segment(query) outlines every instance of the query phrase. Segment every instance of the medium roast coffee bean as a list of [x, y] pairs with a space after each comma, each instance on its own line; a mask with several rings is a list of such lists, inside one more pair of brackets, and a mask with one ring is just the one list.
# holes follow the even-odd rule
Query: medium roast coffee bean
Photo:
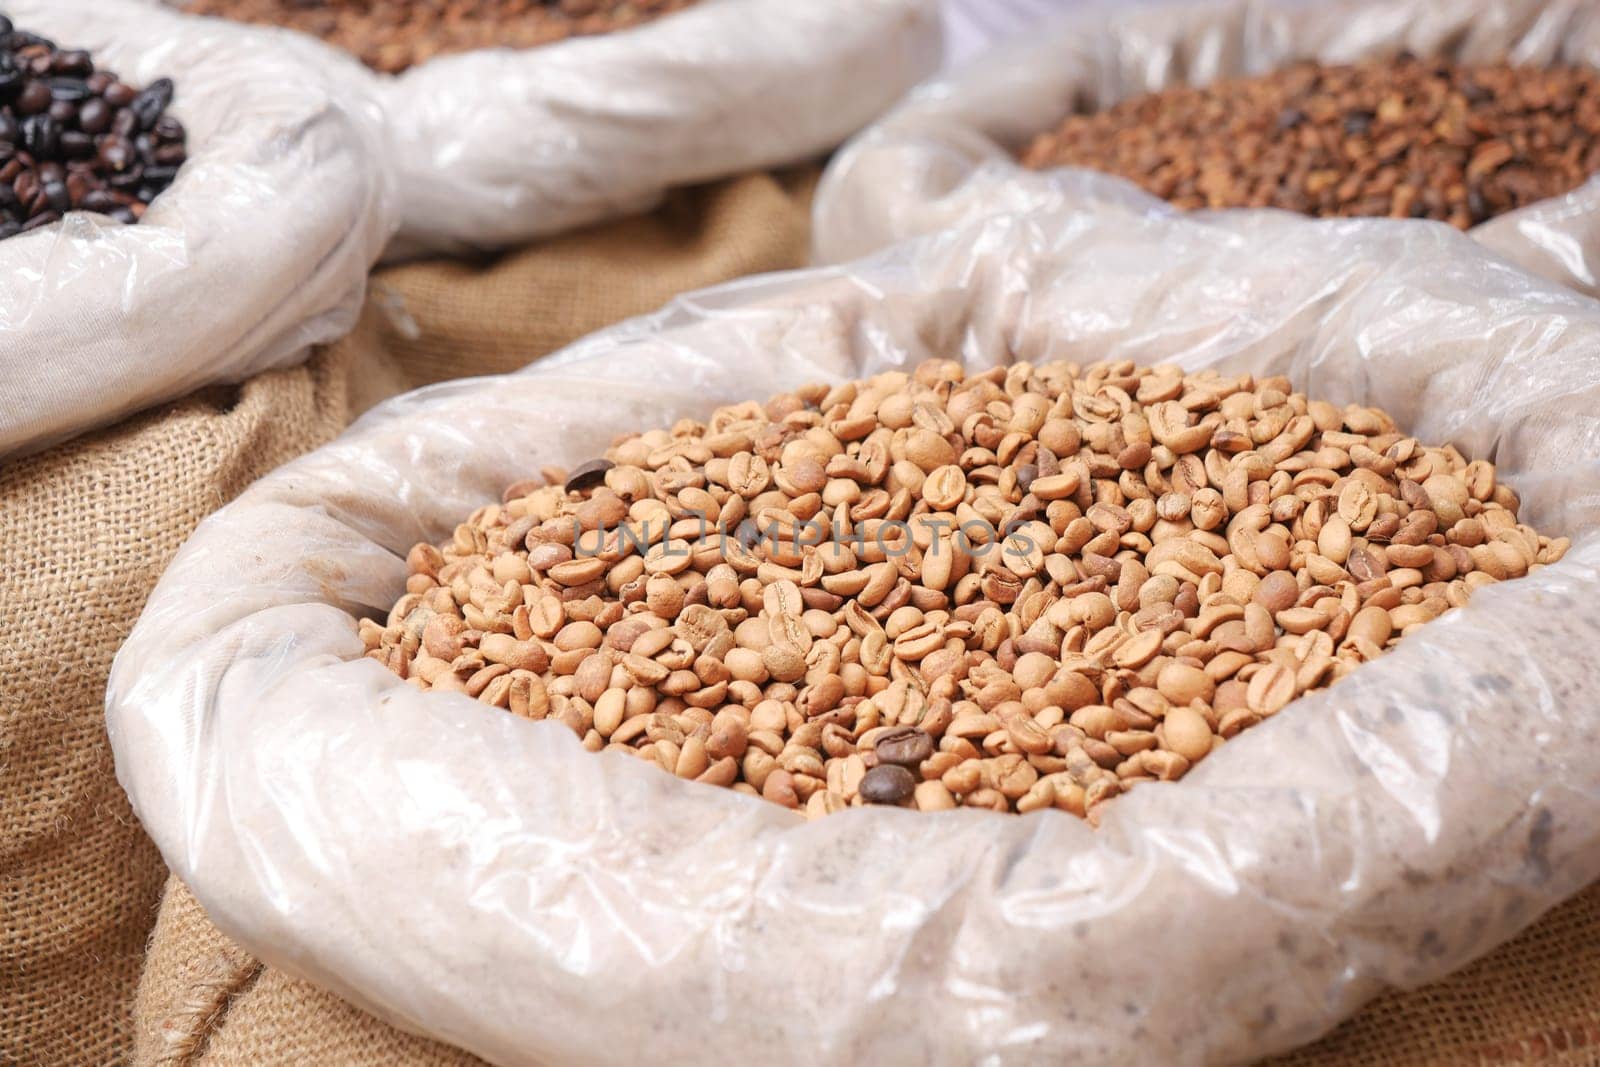
[[437, 55], [487, 48], [531, 48], [576, 36], [594, 35], [625, 29], [690, 6], [696, 0], [372, 0], [324, 2], [317, 0], [191, 0], [185, 5], [191, 12], [262, 24], [285, 26], [317, 36], [358, 56], [368, 67], [395, 74]]
[[1435, 219], [1464, 229], [1535, 201], [1565, 194], [1600, 169], [1600, 73], [1586, 67], [1463, 66], [1403, 56], [1348, 66], [1297, 63], [1265, 76], [1218, 81], [1204, 88], [1180, 87], [1127, 100], [1099, 113], [1068, 118], [1057, 130], [1038, 137], [1021, 157], [1028, 167], [1076, 166], [1097, 169], [1123, 177], [1182, 208], [1275, 207], [1317, 216], [1382, 216]]
[[51, 224], [73, 209], [98, 210], [125, 224], [139, 221], [146, 205], [170, 185], [187, 157], [185, 127], [166, 112], [175, 92], [171, 79], [158, 79], [142, 92], [119, 81], [112, 72], [95, 70], [92, 56], [82, 49], [64, 50], [44, 38], [15, 30], [10, 21], [0, 16], [0, 238]]
[[934, 746], [932, 737], [922, 730], [915, 727], [893, 728], [877, 740], [875, 750], [882, 763], [914, 767], [918, 766], [933, 754]]

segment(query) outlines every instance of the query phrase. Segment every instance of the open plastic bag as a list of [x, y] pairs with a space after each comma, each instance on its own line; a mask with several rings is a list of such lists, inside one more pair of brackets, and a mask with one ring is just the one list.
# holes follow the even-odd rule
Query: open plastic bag
[[398, 210], [382, 163], [376, 103], [300, 42], [285, 40], [283, 48], [261, 48], [261, 38], [239, 27], [182, 16], [133, 0], [13, 0], [4, 9], [18, 27], [93, 53], [97, 65], [140, 87], [165, 76], [177, 83], [171, 112], [188, 127], [189, 160], [137, 226], [122, 225], [101, 216], [75, 211], [58, 223], [0, 242], [0, 454], [34, 450], [210, 384], [231, 383], [305, 359], [311, 346], [344, 336], [360, 314], [368, 269], [394, 230]]
[[[1488, 950], [1600, 874], [1599, 662], [1600, 616], [1600, 305], [1522, 275], [1450, 229], [1383, 222], [1318, 223], [1274, 212], [1174, 218], [1061, 214], [999, 217], [846, 267], [764, 277], [686, 297], [661, 312], [593, 336], [515, 375], [441, 384], [378, 408], [335, 443], [268, 476], [203, 525], [162, 580], [114, 668], [107, 706], [119, 777], [166, 858], [224, 931], [270, 964], [316, 981], [385, 1018], [505, 1064], [683, 1062], [714, 1048], [728, 1063], [1229, 1062], [1312, 1039], [1386, 984], [1417, 986]], [[654, 427], [810, 381], [861, 376], [938, 355], [981, 369], [1016, 359], [1130, 359], [1287, 376], [1315, 398], [1382, 405], [1419, 438], [1493, 460], [1522, 497], [1525, 521], [1574, 541], [1567, 558], [1527, 579], [1491, 586], [1381, 659], [1230, 742], [1176, 785], [1144, 785], [1111, 803], [1098, 830], [1068, 815], [856, 809], [807, 824], [779, 806], [675, 779], [629, 757], [588, 754], [565, 725], [519, 719], [457, 695], [418, 692], [363, 655], [356, 617], [384, 614], [403, 589], [406, 555], [544, 464], [588, 461], [620, 431]]]
[[939, 19], [934, 0], [705, 0], [681, 12], [618, 34], [573, 39], [530, 50], [488, 50], [439, 57], [382, 83], [405, 219], [393, 255], [497, 249], [652, 207], [667, 188], [807, 159], [826, 151], [877, 116], [938, 65]]
[[[966, 68], [920, 87], [907, 102], [856, 138], [833, 162], [818, 192], [813, 246], [819, 262], [841, 262], [900, 240], [1000, 211], [1121, 204], [1156, 214], [1175, 210], [1124, 179], [1086, 169], [1025, 170], [1014, 158], [1036, 135], [1055, 128], [1069, 113], [1098, 111], [1129, 97], [1179, 84], [1202, 84], [1227, 76], [1263, 74], [1301, 58], [1341, 64], [1405, 51], [1469, 62], [1600, 65], [1600, 7], [1582, 0], [1225, 0], [1183, 0], [1147, 6], [1102, 2], [1052, 22]], [[1472, 229], [1472, 237], [1529, 270], [1586, 292], [1600, 292], [1600, 180], [1592, 179], [1574, 191], [1495, 218]]]

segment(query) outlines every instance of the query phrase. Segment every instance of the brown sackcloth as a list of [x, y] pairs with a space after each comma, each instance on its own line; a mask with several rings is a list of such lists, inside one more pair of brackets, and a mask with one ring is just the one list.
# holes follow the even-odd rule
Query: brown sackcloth
[[447, 260], [412, 263], [382, 270], [374, 277], [373, 294], [395, 310], [382, 332], [385, 351], [405, 370], [411, 385], [512, 371], [589, 333], [626, 318], [654, 310], [681, 293], [750, 274], [804, 266], [808, 252], [810, 203], [818, 168], [808, 167], [775, 174], [754, 174], [675, 192], [652, 214], [595, 226], [509, 253], [483, 264]]
[[138, 825], [116, 780], [103, 718], [104, 688], [113, 657], [174, 552], [200, 520], [278, 464], [333, 438], [355, 410], [400, 387], [396, 372], [377, 366], [370, 323], [355, 338], [316, 355], [307, 366], [265, 374], [239, 387], [215, 387], [31, 457], [0, 464], [0, 1025], [0, 1064], [101, 1065], [128, 1062], [133, 1036], [132, 1001], [166, 873], [157, 851]]

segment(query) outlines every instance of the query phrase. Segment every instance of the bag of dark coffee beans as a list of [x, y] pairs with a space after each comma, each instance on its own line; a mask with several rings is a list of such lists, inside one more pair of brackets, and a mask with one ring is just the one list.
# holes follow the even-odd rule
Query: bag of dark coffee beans
[[260, 33], [130, 0], [15, 0], [0, 19], [0, 456], [33, 451], [212, 383], [237, 382], [268, 369], [302, 362], [312, 345], [342, 337], [360, 312], [366, 273], [394, 229], [396, 207], [382, 157], [378, 106], [329, 51], [283, 34], [283, 47], [262, 48]]

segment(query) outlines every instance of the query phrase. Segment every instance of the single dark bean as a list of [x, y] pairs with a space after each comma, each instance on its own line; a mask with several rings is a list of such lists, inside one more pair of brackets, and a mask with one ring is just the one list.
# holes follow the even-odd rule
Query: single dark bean
[[49, 79], [49, 85], [54, 101], [77, 103], [88, 99], [92, 94], [87, 84], [83, 79], [75, 77], [59, 76]]
[[119, 138], [131, 139], [137, 132], [138, 120], [132, 111], [124, 107], [115, 112], [111, 126], [111, 132]]
[[60, 142], [62, 154], [71, 159], [81, 159], [94, 155], [95, 149], [93, 139], [89, 134], [79, 131], [66, 131], [61, 134]]
[[102, 94], [107, 103], [118, 109], [126, 107], [133, 102], [139, 91], [123, 82], [113, 82]]
[[59, 221], [60, 216], [52, 211], [45, 211], [32, 217], [20, 227], [24, 233]]
[[65, 181], [52, 181], [44, 185], [43, 189], [50, 206], [54, 210], [63, 214], [71, 209], [71, 200]]
[[78, 112], [78, 124], [81, 130], [90, 134], [104, 133], [110, 127], [113, 115], [111, 107], [102, 99], [95, 98], [85, 102]]
[[60, 125], [47, 115], [33, 115], [24, 121], [22, 130], [24, 147], [36, 157], [54, 156], [60, 151]]
[[15, 143], [20, 140], [20, 125], [13, 116], [6, 112], [0, 110], [0, 141]]
[[892, 729], [878, 738], [874, 749], [882, 763], [913, 767], [917, 767], [934, 753], [933, 737], [921, 729], [909, 726]]
[[861, 780], [858, 788], [860, 796], [870, 804], [898, 804], [909, 798], [916, 789], [916, 778], [905, 767], [893, 764], [882, 764], [867, 771]]
[[124, 139], [113, 137], [107, 139], [100, 144], [97, 157], [102, 166], [113, 172], [122, 172], [134, 163], [135, 157], [132, 145]]
[[564, 486], [564, 490], [569, 493], [578, 492], [595, 487], [603, 483], [605, 474], [615, 466], [610, 460], [598, 459], [584, 463], [570, 472]]
[[163, 78], [158, 80], [137, 95], [130, 105], [131, 109], [137, 117], [141, 130], [152, 130], [162, 113], [170, 105], [174, 87], [172, 80]]
[[15, 236], [23, 231], [21, 225], [15, 222], [8, 221], [6, 222], [0, 222], [0, 240]]
[[25, 85], [18, 96], [16, 106], [18, 113], [25, 115], [33, 115], [47, 110], [53, 101], [49, 87], [41, 81], [31, 80]]
[[102, 189], [91, 189], [83, 194], [78, 204], [84, 210], [99, 213], [109, 213], [120, 206], [119, 202], [110, 191]]
[[52, 59], [52, 69], [57, 73], [86, 77], [95, 71], [90, 53], [82, 49], [61, 50]]

